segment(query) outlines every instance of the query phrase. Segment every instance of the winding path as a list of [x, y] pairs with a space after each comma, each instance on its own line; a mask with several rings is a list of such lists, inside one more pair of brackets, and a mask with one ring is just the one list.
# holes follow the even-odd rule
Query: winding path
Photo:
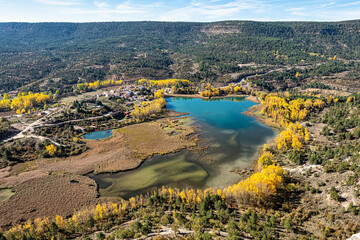
[[57, 142], [47, 137], [42, 136], [34, 134], [35, 129], [37, 128], [49, 126], [53, 126], [65, 124], [75, 122], [97, 119], [106, 117], [111, 116], [112, 112], [107, 113], [101, 116], [86, 118], [82, 119], [70, 120], [62, 122], [50, 124], [48, 123], [44, 123], [44, 120], [48, 117], [59, 111], [53, 111], [47, 115], [37, 120], [30, 124], [24, 129], [21, 132], [14, 136], [2, 141], [3, 142], [8, 142], [16, 139], [25, 138], [35, 138], [39, 139], [43, 141], [47, 140], [58, 146], [61, 146], [65, 147], [66, 145]]

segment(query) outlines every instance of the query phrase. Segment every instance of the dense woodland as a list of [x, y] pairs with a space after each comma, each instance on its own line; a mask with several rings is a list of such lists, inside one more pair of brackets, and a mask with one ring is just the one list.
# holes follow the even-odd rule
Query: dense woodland
[[[279, 22], [275, 23], [232, 21], [230, 22], [204, 23], [131, 22], [91, 23], [1, 23], [0, 28], [0, 89], [7, 92], [24, 86], [23, 90], [36, 92], [49, 91], [71, 92], [73, 84], [94, 82], [100, 80], [136, 80], [144, 77], [149, 79], [180, 78], [188, 79], [196, 82], [204, 79], [217, 82], [236, 80], [226, 74], [236, 73], [238, 77], [266, 71], [270, 67], [290, 65], [299, 65], [304, 66], [331, 61], [335, 56], [342, 61], [359, 59], [360, 53], [359, 41], [360, 21], [352, 21], [333, 23]], [[350, 67], [354, 76], [358, 71], [358, 64], [352, 66], [333, 66], [329, 64], [321, 68], [315, 65], [314, 68], [302, 73], [300, 81], [307, 76], [323, 72], [338, 72]], [[277, 78], [295, 79], [294, 75], [282, 73]], [[245, 67], [238, 64], [253, 64]]]

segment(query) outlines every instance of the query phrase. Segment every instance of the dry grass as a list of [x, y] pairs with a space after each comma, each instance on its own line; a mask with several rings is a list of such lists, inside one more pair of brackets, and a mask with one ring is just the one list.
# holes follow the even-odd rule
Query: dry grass
[[[195, 146], [196, 144], [196, 139], [188, 139], [188, 135], [195, 133], [193, 127], [183, 126], [179, 122], [175, 124], [176, 119], [160, 119], [159, 121], [138, 124], [129, 126], [113, 131], [113, 137], [101, 140], [85, 140], [91, 149], [81, 155], [68, 158], [42, 159], [37, 160], [36, 164], [32, 165], [33, 170], [29, 172], [21, 174], [21, 178], [27, 178], [33, 171], [39, 171], [37, 174], [60, 171], [62, 171], [79, 174], [86, 174], [93, 171], [97, 173], [112, 172], [122, 171], [136, 168], [147, 158], [154, 154], [163, 154], [176, 152], [185, 148]], [[13, 168], [12, 172], [21, 172], [21, 168], [29, 168], [29, 165], [23, 165]], [[175, 128], [169, 132], [162, 129], [170, 124], [174, 124]], [[23, 182], [20, 180], [10, 179], [12, 181], [6, 180], [8, 186], [10, 182]], [[0, 178], [0, 183], [5, 180]]]
[[[15, 188], [15, 195], [11, 196], [5, 201], [0, 203], [0, 226], [12, 224], [22, 220], [33, 219], [38, 217], [60, 215], [65, 216], [71, 214], [76, 209], [99, 202], [96, 182], [82, 175], [93, 171], [98, 172], [113, 172], [132, 169], [136, 168], [147, 158], [154, 154], [164, 154], [179, 151], [183, 149], [196, 146], [197, 136], [192, 137], [195, 132], [194, 127], [186, 126], [177, 119], [168, 118], [158, 120], [154, 122], [143, 123], [129, 126], [113, 131], [113, 137], [98, 141], [94, 140], [85, 140], [91, 149], [82, 155], [66, 158], [41, 159], [28, 163], [23, 163], [0, 170], [0, 188]], [[5, 198], [9, 196], [8, 191]]]
[[33, 179], [18, 185], [15, 188], [15, 195], [11, 196], [6, 202], [0, 202], [0, 226], [10, 225], [22, 221], [47, 216], [51, 217], [57, 215], [67, 216], [73, 213], [74, 209], [78, 209], [95, 203], [97, 195], [97, 187], [95, 181], [83, 176], [68, 174], [55, 174], [39, 179]]
[[[155, 154], [163, 154], [176, 152], [189, 147], [194, 147], [197, 141], [197, 137], [189, 138], [188, 136], [196, 132], [193, 127], [185, 126], [177, 119], [160, 119], [159, 121], [138, 124], [129, 126], [113, 131], [114, 135], [110, 138], [99, 140], [85, 140], [91, 149], [83, 154], [67, 158], [40, 159], [30, 163], [25, 163], [19, 164], [10, 168], [2, 169], [0, 173], [0, 184], [7, 187], [22, 183], [32, 179], [42, 178], [52, 172], [56, 172], [60, 171], [84, 175], [93, 171], [98, 173], [103, 172], [114, 172], [132, 169], [137, 167], [147, 158]], [[163, 129], [168, 128], [168, 130]]]
[[99, 94], [102, 94], [103, 92], [119, 88], [119, 86], [113, 86], [109, 87], [98, 89], [94, 91], [88, 92], [74, 96], [70, 96], [62, 99], [61, 102], [64, 103], [71, 103], [76, 100], [78, 100], [78, 101], [91, 98]]
[[[135, 155], [139, 155], [146, 158], [150, 155], [157, 154], [165, 154], [171, 152], [177, 151], [183, 149], [188, 146], [193, 146], [196, 144], [192, 142], [188, 142], [186, 136], [196, 132], [190, 127], [185, 127], [181, 126], [178, 121], [174, 120], [158, 120], [160, 121], [147, 123], [145, 124], [133, 125], [126, 128], [122, 128], [118, 130], [124, 137], [125, 142], [127, 146]], [[169, 130], [163, 131], [162, 127]]]

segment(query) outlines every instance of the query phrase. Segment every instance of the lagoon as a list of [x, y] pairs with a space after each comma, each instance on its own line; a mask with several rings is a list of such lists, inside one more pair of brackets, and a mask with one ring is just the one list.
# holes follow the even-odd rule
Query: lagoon
[[99, 191], [102, 196], [119, 196], [127, 198], [139, 194], [143, 194], [163, 185], [182, 188], [190, 187], [199, 188], [205, 188], [209, 187], [220, 188], [237, 183], [241, 177], [232, 170], [239, 169], [251, 168], [258, 153], [258, 148], [275, 135], [276, 131], [259, 122], [254, 118], [242, 114], [256, 104], [241, 97], [230, 97], [210, 99], [174, 97], [167, 99], [167, 109], [190, 114], [187, 119], [181, 119], [185, 124], [194, 125], [200, 129], [199, 133], [200, 137], [206, 144], [207, 148], [200, 152], [191, 152], [186, 150], [173, 154], [154, 156], [148, 159], [138, 168], [134, 170], [112, 174], [88, 175], [99, 184]]

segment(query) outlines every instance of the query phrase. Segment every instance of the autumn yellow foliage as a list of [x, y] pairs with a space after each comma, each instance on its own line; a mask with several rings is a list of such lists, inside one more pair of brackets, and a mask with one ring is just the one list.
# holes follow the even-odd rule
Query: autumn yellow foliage
[[[17, 225], [13, 227], [6, 232], [6, 236], [12, 236], [12, 239], [22, 239], [24, 235], [30, 234], [33, 236], [37, 236], [42, 234], [46, 235], [49, 231], [50, 226], [52, 222], [56, 224], [57, 228], [62, 229], [68, 231], [74, 230], [80, 223], [83, 224], [88, 222], [89, 217], [91, 217], [96, 221], [101, 221], [108, 218], [115, 217], [119, 217], [123, 216], [126, 211], [129, 211], [129, 205], [127, 201], [123, 200], [122, 199], [121, 203], [108, 203], [98, 204], [93, 208], [89, 208], [82, 211], [76, 213], [72, 216], [66, 219], [61, 216], [57, 215], [54, 220], [50, 220], [50, 219], [46, 217], [42, 218], [38, 218], [32, 221], [29, 221], [24, 224]], [[141, 201], [139, 198], [136, 198], [136, 204]], [[48, 237], [43, 239], [54, 239], [49, 237]]]
[[303, 126], [298, 122], [306, 119], [310, 113], [324, 108], [326, 104], [328, 104], [338, 101], [331, 96], [323, 100], [319, 99], [309, 99], [305, 100], [301, 98], [293, 100], [288, 100], [287, 96], [279, 96], [275, 94], [259, 94], [263, 107], [260, 113], [269, 117], [280, 124], [285, 129], [276, 137], [277, 148], [286, 150], [289, 149], [294, 149], [298, 150], [302, 148], [306, 142], [310, 140], [310, 135], [307, 128]]
[[273, 158], [273, 154], [269, 152], [265, 152], [259, 157], [258, 162], [258, 169], [260, 170], [264, 167], [266, 167], [270, 165], [274, 164]]
[[5, 93], [3, 97], [3, 100], [0, 101], [0, 108], [5, 109], [3, 108], [7, 108], [10, 109], [11, 105], [10, 95], [9, 97], [9, 95]]
[[182, 86], [188, 87], [189, 86], [193, 84], [188, 80], [182, 79], [170, 79], [158, 80], [154, 80], [140, 79], [137, 81], [139, 85], [156, 87], [157, 88], [162, 88], [175, 86], [179, 81], [181, 82]]
[[[236, 184], [224, 189], [219, 189], [209, 188], [204, 190], [198, 189], [192, 189], [182, 190], [164, 187], [154, 192], [153, 196], [160, 195], [170, 203], [174, 203], [178, 198], [189, 207], [200, 204], [207, 196], [219, 195], [224, 200], [229, 200], [228, 203], [235, 203], [258, 204], [266, 201], [271, 197], [276, 195], [277, 191], [283, 183], [284, 173], [281, 167], [273, 165], [265, 166], [260, 172], [254, 174], [250, 177]], [[142, 195], [131, 197], [128, 201], [121, 199], [119, 203], [99, 203], [95, 206], [78, 212], [71, 216], [65, 219], [61, 216], [56, 216], [54, 220], [46, 217], [33, 220], [26, 223], [15, 226], [8, 230], [5, 234], [6, 237], [12, 236], [13, 238], [18, 239], [27, 234], [36, 235], [40, 235], [49, 233], [49, 229], [51, 224], [55, 223], [58, 229], [72, 232], [78, 226], [88, 224], [90, 217], [96, 223], [103, 223], [109, 219], [122, 218], [131, 212], [143, 207], [146, 201]]]
[[3, 100], [0, 101], [0, 109], [9, 109], [14, 110], [18, 113], [29, 113], [34, 112], [36, 107], [44, 106], [45, 105], [52, 100], [51, 96], [44, 93], [35, 93], [35, 94], [31, 92], [22, 92], [18, 94], [18, 96], [11, 100], [9, 95], [4, 93]]
[[305, 100], [300, 98], [295, 100], [288, 101], [286, 98], [274, 95], [268, 94], [270, 95], [266, 95], [262, 94], [261, 97], [261, 102], [264, 107], [261, 111], [261, 114], [265, 115], [273, 119], [277, 122], [279, 122], [282, 126], [286, 126], [290, 122], [300, 121], [305, 119], [310, 113], [316, 109], [321, 109], [325, 106], [325, 102], [319, 99], [312, 100], [310, 99]]
[[298, 150], [302, 148], [304, 143], [305, 143], [310, 140], [310, 135], [307, 128], [302, 126], [301, 124], [297, 122], [298, 123], [289, 123], [284, 131], [283, 131], [277, 136], [276, 140], [278, 149], [286, 149], [284, 150], [290, 149], [294, 149]]
[[206, 88], [206, 90], [200, 92], [200, 94], [202, 97], [206, 97], [223, 96], [230, 94], [242, 93], [243, 94], [249, 95], [253, 92], [251, 90], [245, 87], [237, 86], [233, 84], [227, 85], [229, 86], [218, 88], [212, 88], [209, 84]]
[[116, 81], [114, 80], [109, 80], [99, 81], [99, 80], [92, 83], [80, 83], [74, 86], [74, 89], [76, 89], [82, 92], [90, 90], [94, 90], [99, 88], [102, 87], [117, 85], [119, 85], [123, 84], [123, 81], [121, 80]]
[[56, 145], [55, 147], [52, 143], [51, 145], [46, 146], [46, 150], [50, 156], [54, 156], [57, 150]]
[[154, 97], [157, 98], [164, 98], [164, 90], [163, 89], [159, 89], [161, 90], [157, 90], [154, 94]]
[[134, 118], [139, 120], [142, 121], [157, 114], [161, 112], [162, 110], [166, 105], [166, 100], [163, 98], [159, 98], [149, 102], [143, 102], [141, 107], [136, 106], [134, 110], [133, 110], [131, 114]]
[[248, 178], [234, 185], [230, 186], [224, 190], [227, 197], [231, 197], [235, 200], [240, 203], [250, 203], [259, 204], [267, 201], [271, 197], [276, 195], [278, 188], [282, 185], [283, 181], [283, 177], [284, 173], [282, 167], [274, 165], [270, 165], [265, 167], [259, 172], [255, 173]]
[[346, 101], [347, 103], [350, 102], [354, 102], [356, 100], [355, 97], [356, 96], [351, 96], [349, 97], [348, 97]]

